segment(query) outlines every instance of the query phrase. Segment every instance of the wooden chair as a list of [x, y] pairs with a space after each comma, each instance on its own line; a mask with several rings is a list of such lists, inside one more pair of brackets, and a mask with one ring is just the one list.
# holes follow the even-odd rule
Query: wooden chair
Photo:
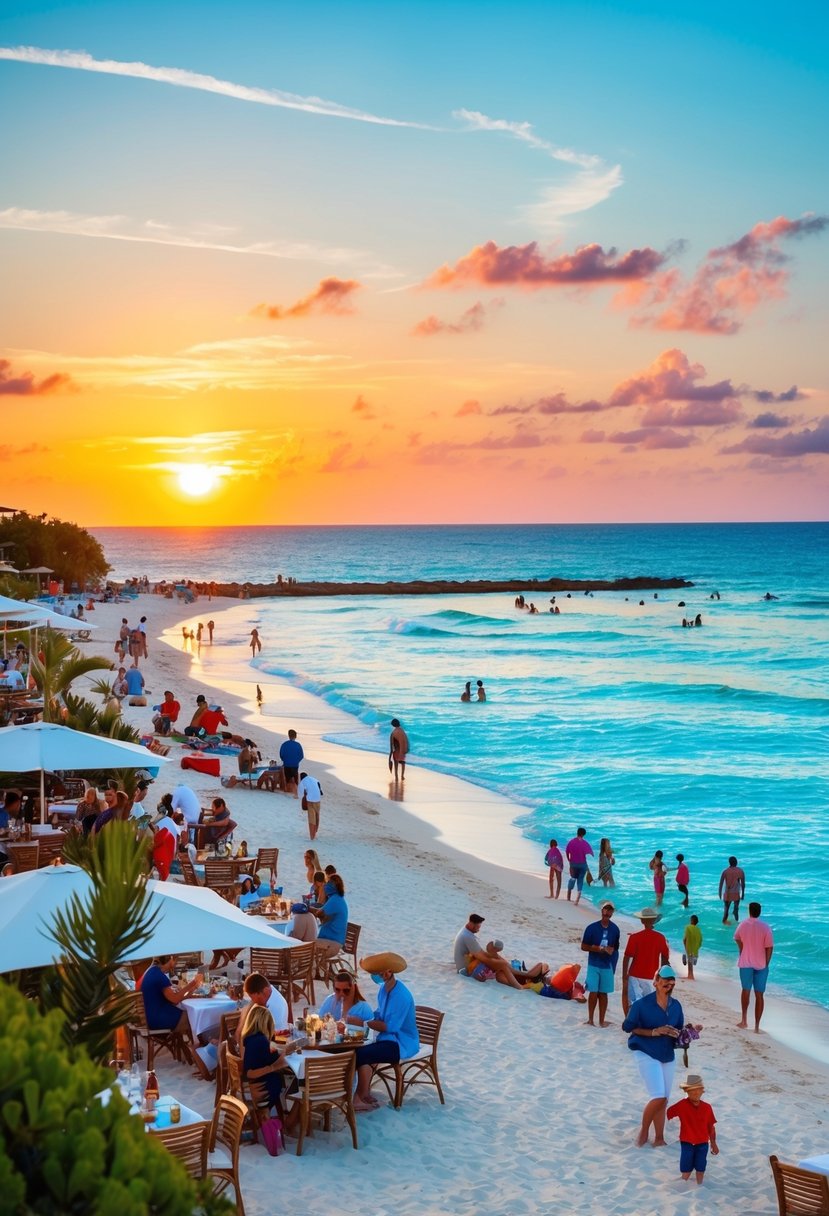
[[241, 1058], [229, 1049], [225, 1042], [224, 1049], [227, 1081], [226, 1092], [240, 1101], [246, 1109], [247, 1117], [245, 1121], [249, 1126], [252, 1143], [259, 1143], [259, 1130], [263, 1121], [269, 1117], [270, 1105], [268, 1098], [263, 1088], [243, 1079]]
[[266, 869], [270, 870], [271, 880], [275, 881], [277, 875], [279, 848], [259, 848], [257, 854], [254, 868], [257, 872], [262, 869]]
[[438, 1071], [437, 1054], [439, 1036], [445, 1014], [432, 1008], [416, 1005], [415, 1016], [420, 1042], [420, 1049], [415, 1055], [396, 1064], [380, 1064], [375, 1066], [374, 1075], [381, 1081], [392, 1100], [395, 1108], [399, 1110], [406, 1092], [412, 1085], [433, 1085], [437, 1090], [441, 1105], [445, 1102]]
[[7, 854], [10, 860], [15, 866], [18, 873], [28, 872], [38, 869], [40, 844], [36, 842], [31, 844], [21, 844], [9, 845]]
[[207, 1122], [203, 1122], [182, 1126], [173, 1126], [161, 1129], [151, 1129], [150, 1134], [162, 1142], [169, 1152], [179, 1159], [193, 1179], [202, 1179], [206, 1176], [208, 1146], [211, 1124]]
[[309, 1005], [316, 1005], [314, 979], [315, 943], [311, 942], [294, 947], [271, 950], [251, 947], [251, 971], [263, 974], [285, 997], [288, 1007], [288, 1021], [293, 1022], [293, 1001], [304, 997]]
[[286, 1094], [286, 1101], [299, 1106], [297, 1156], [301, 1155], [305, 1134], [312, 1135], [312, 1116], [323, 1115], [323, 1129], [330, 1132], [330, 1117], [333, 1109], [338, 1109], [342, 1112], [351, 1131], [353, 1148], [358, 1149], [356, 1120], [353, 1104], [353, 1093], [356, 1059], [353, 1051], [321, 1059], [317, 1058], [306, 1058], [304, 1084], [298, 1094]]
[[236, 871], [234, 866], [231, 862], [220, 860], [206, 859], [204, 864], [205, 868], [205, 887], [214, 890], [231, 903], [237, 903], [238, 889], [236, 882]]
[[182, 851], [177, 854], [177, 859], [181, 870], [185, 885], [200, 886], [202, 885], [191, 861], [186, 851]]
[[193, 1058], [190, 1043], [190, 1030], [183, 1032], [173, 1029], [153, 1029], [148, 1026], [142, 993], [139, 991], [131, 994], [131, 1008], [127, 1025], [127, 1032], [129, 1037], [131, 1064], [142, 1058], [141, 1040], [145, 1040], [147, 1047], [147, 1070], [153, 1069], [156, 1053], [166, 1049], [175, 1061], [193, 1063]]
[[829, 1216], [829, 1176], [780, 1162], [776, 1155], [770, 1155], [770, 1162], [778, 1200], [779, 1216]]
[[239, 1152], [244, 1124], [248, 1113], [245, 1104], [239, 1099], [227, 1093], [218, 1098], [210, 1128], [208, 1143], [207, 1176], [213, 1180], [215, 1194], [222, 1194], [231, 1184], [234, 1189], [238, 1216], [245, 1216], [245, 1212], [239, 1178]]
[[320, 959], [320, 976], [329, 984], [333, 983], [334, 976], [341, 971], [346, 971], [356, 978], [358, 969], [357, 958], [358, 944], [361, 931], [361, 926], [348, 921], [346, 931], [345, 940], [339, 953], [331, 959]]
[[61, 857], [66, 838], [66, 833], [61, 833], [53, 837], [43, 837], [39, 842], [38, 868], [43, 868], [46, 866], [51, 865], [53, 861]]

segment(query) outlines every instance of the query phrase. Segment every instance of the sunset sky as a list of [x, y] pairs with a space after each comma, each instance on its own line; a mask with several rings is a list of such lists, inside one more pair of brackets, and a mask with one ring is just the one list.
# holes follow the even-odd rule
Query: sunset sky
[[0, 14], [0, 90], [4, 156], [0, 182], [2, 503], [91, 525], [824, 519], [829, 517], [829, 191], [826, 6], [808, 3], [789, 21], [779, 5], [732, 3], [382, 3], [9, 3]]

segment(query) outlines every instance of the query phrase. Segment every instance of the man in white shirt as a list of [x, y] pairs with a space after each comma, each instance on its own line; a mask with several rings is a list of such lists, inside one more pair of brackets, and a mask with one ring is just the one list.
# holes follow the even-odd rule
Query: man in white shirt
[[250, 1008], [257, 1005], [267, 1007], [273, 1016], [275, 1030], [285, 1029], [288, 1024], [288, 1008], [286, 1000], [278, 990], [272, 986], [265, 976], [254, 972], [247, 977], [244, 983], [244, 994], [250, 1003], [243, 1008], [238, 1028], [236, 1034], [237, 1042], [241, 1044], [245, 1021]]
[[172, 793], [172, 809], [181, 810], [184, 815], [188, 827], [198, 824], [201, 811], [199, 800], [196, 793], [189, 787], [181, 783]]
[[302, 771], [297, 789], [297, 795], [302, 801], [303, 808], [307, 813], [310, 839], [313, 841], [317, 836], [319, 825], [322, 790], [317, 780]]

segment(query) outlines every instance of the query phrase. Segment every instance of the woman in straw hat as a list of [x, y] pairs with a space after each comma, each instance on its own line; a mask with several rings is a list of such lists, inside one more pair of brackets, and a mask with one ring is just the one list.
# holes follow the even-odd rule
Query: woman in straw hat
[[358, 1048], [356, 1053], [357, 1087], [354, 1102], [354, 1109], [361, 1112], [375, 1110], [379, 1105], [370, 1088], [374, 1064], [387, 1063], [396, 1064], [416, 1054], [420, 1046], [415, 1016], [415, 1002], [408, 989], [396, 976], [407, 968], [406, 960], [398, 954], [388, 951], [365, 957], [360, 960], [360, 967], [370, 975], [372, 982], [378, 986], [377, 1003], [373, 1018], [366, 1022], [367, 1027], [377, 1032], [376, 1042]]

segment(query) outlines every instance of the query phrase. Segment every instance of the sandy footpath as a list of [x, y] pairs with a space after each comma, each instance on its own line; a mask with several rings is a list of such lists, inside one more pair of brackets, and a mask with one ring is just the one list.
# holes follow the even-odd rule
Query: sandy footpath
[[[111, 656], [120, 617], [148, 616], [151, 655], [143, 665], [152, 706], [170, 687], [182, 703], [184, 723], [198, 693], [213, 686], [233, 729], [252, 736], [265, 755], [275, 755], [289, 725], [298, 729], [310, 770], [325, 788], [318, 849], [324, 865], [333, 862], [345, 879], [351, 919], [362, 925], [360, 954], [387, 948], [404, 953], [410, 965], [403, 977], [417, 1001], [446, 1011], [439, 1050], [446, 1106], [431, 1089], [414, 1090], [397, 1113], [390, 1106], [359, 1117], [360, 1151], [354, 1154], [346, 1131], [314, 1135], [300, 1160], [293, 1153], [271, 1160], [261, 1146], [242, 1147], [243, 1198], [250, 1216], [281, 1207], [411, 1216], [421, 1213], [540, 1213], [555, 1208], [620, 1213], [777, 1212], [767, 1154], [794, 1161], [829, 1149], [829, 1067], [818, 1058], [827, 1047], [823, 1011], [801, 1002], [770, 1001], [769, 1022], [776, 1036], [740, 1033], [734, 986], [714, 977], [676, 986], [687, 1020], [704, 1023], [703, 1039], [691, 1049], [691, 1069], [702, 1072], [718, 1121], [719, 1157], [710, 1159], [705, 1186], [680, 1182], [674, 1124], [668, 1124], [669, 1148], [634, 1147], [644, 1094], [623, 1033], [618, 991], [610, 1000], [611, 1029], [586, 1028], [584, 1007], [462, 979], [451, 968], [451, 941], [472, 910], [486, 917], [484, 938], [501, 937], [507, 956], [559, 965], [584, 958], [578, 947], [584, 926], [596, 912], [544, 899], [546, 886], [530, 843], [502, 830], [514, 813], [502, 798], [414, 765], [408, 768], [404, 803], [393, 798], [384, 757], [335, 747], [321, 740], [335, 713], [315, 698], [254, 670], [246, 644], [250, 625], [239, 602], [219, 599], [188, 606], [146, 595], [133, 605], [99, 605], [91, 618], [99, 628], [83, 651]], [[280, 846], [279, 880], [291, 896], [303, 891], [307, 826], [297, 801], [284, 795], [238, 788], [224, 792], [216, 779], [180, 770], [177, 746], [149, 792], [152, 804], [183, 776], [204, 801], [222, 791], [250, 847]], [[207, 1115], [212, 1109], [214, 1089], [164, 1061], [161, 1087]], [[182, 648], [181, 626], [213, 617], [217, 624], [215, 644], [192, 654]], [[481, 838], [490, 842], [478, 851], [492, 856], [490, 833], [496, 834], [501, 867], [474, 856]], [[126, 718], [147, 728], [151, 711], [125, 707]], [[812, 1058], [788, 1049], [781, 1036], [813, 1050]], [[256, 682], [262, 686], [266, 713], [256, 709]], [[222, 774], [235, 772], [235, 759], [223, 757]], [[638, 923], [622, 920], [623, 939]]]

